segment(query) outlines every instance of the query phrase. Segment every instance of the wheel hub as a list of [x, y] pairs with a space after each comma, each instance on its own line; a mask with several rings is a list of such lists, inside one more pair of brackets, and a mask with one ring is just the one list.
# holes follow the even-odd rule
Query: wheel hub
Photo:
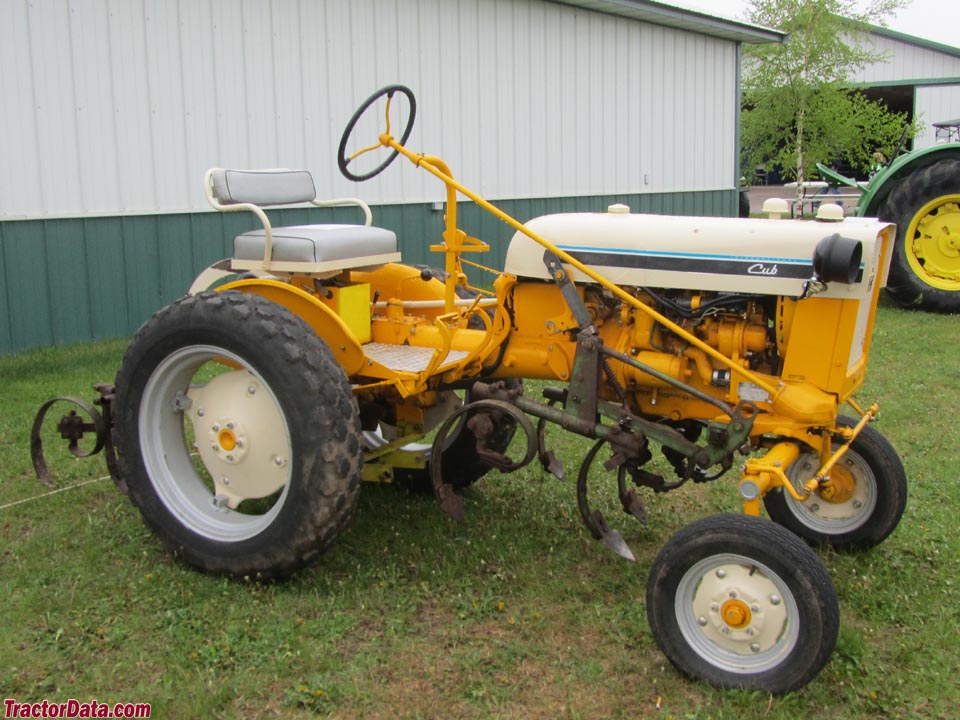
[[214, 496], [217, 507], [235, 509], [242, 500], [267, 497], [282, 487], [288, 478], [285, 468], [291, 453], [282, 418], [275, 402], [260, 380], [244, 369], [220, 374], [204, 385], [192, 386], [186, 395], [190, 399], [188, 415], [193, 425], [195, 446], [214, 486]]
[[905, 237], [909, 239], [907, 247], [907, 259], [916, 272], [935, 287], [947, 290], [960, 290], [960, 195], [948, 195], [936, 198], [920, 209], [911, 223]]
[[772, 649], [782, 638], [787, 622], [787, 611], [777, 586], [755, 567], [736, 564], [725, 564], [712, 567], [702, 578], [693, 598], [693, 611], [699, 627], [705, 638], [727, 651], [740, 655], [756, 655]]
[[821, 498], [826, 501], [833, 504], [839, 504], [848, 502], [854, 495], [856, 488], [856, 481], [848, 467], [841, 465], [837, 465], [831, 470], [829, 482], [823, 485], [820, 489], [819, 493]]
[[743, 629], [750, 625], [751, 621], [751, 612], [749, 607], [739, 599], [725, 601], [722, 606], [720, 614], [723, 621], [730, 627], [738, 630]]

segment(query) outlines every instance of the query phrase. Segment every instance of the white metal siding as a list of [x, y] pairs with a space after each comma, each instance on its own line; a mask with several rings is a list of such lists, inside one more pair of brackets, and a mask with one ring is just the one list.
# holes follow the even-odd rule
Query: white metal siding
[[879, 35], [869, 35], [862, 45], [873, 52], [883, 53], [887, 59], [871, 64], [854, 74], [853, 82], [882, 84], [908, 80], [925, 80], [960, 77], [960, 57]]
[[199, 183], [207, 166], [262, 167], [307, 167], [315, 173], [319, 195], [359, 194], [373, 202], [417, 202], [441, 199], [439, 183], [406, 163], [357, 189], [340, 177], [334, 160], [340, 133], [353, 110], [372, 91], [391, 82], [410, 85], [420, 102], [417, 125], [408, 146], [444, 157], [467, 184], [495, 199], [732, 188], [735, 176], [736, 43], [539, 0], [19, 0], [6, 0], [0, 7], [0, 81], [0, 218], [176, 211], [206, 209]]
[[924, 130], [914, 140], [914, 147], [923, 148], [935, 145], [935, 130], [932, 123], [960, 118], [960, 85], [947, 85], [945, 86], [930, 86], [917, 88], [915, 98], [915, 114], [921, 121]]

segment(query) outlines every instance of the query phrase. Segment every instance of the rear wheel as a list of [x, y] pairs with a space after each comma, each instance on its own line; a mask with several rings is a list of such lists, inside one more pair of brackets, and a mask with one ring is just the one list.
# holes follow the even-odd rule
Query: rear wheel
[[886, 289], [899, 305], [937, 312], [952, 313], [960, 312], [960, 159], [946, 159], [916, 171], [901, 180], [890, 193], [879, 211], [879, 218], [897, 223], [897, 236]]
[[[788, 493], [778, 488], [764, 496], [764, 504], [771, 518], [811, 544], [829, 545], [838, 550], [864, 550], [879, 544], [896, 528], [904, 511], [907, 497], [907, 483], [905, 473], [897, 452], [881, 434], [868, 425], [860, 433], [843, 456], [831, 471], [831, 493], [814, 492], [805, 502], [797, 501]], [[786, 471], [789, 480], [799, 488], [816, 474], [820, 464], [818, 455], [811, 451], [801, 455]], [[852, 428], [857, 422], [853, 419], [842, 415], [837, 422], [839, 427]]]
[[139, 330], [118, 373], [114, 416], [117, 451], [131, 498], [152, 530], [188, 563], [204, 571], [243, 577], [267, 579], [289, 575], [321, 555], [347, 523], [355, 505], [362, 466], [359, 415], [346, 377], [327, 347], [304, 322], [282, 307], [253, 294], [207, 292], [187, 297], [160, 311]]
[[832, 654], [839, 628], [839, 605], [830, 576], [815, 554], [795, 536], [766, 519], [738, 515], [724, 515], [705, 518], [682, 529], [669, 539], [653, 562], [647, 588], [647, 616], [655, 640], [672, 664], [684, 674], [722, 688], [742, 688], [779, 694], [802, 688], [822, 669]]

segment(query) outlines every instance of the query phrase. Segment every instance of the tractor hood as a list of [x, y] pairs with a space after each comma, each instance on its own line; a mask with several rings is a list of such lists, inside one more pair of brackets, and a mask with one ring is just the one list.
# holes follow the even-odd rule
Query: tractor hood
[[[630, 214], [624, 206], [612, 206], [610, 212], [544, 215], [527, 222], [525, 226], [617, 285], [779, 295], [797, 297], [803, 295], [805, 283], [814, 276], [814, 256], [826, 252], [835, 257], [837, 246], [855, 247], [858, 241], [862, 252], [849, 252], [839, 261], [851, 263], [851, 273], [833, 272], [831, 276], [844, 278], [830, 283], [820, 297], [863, 298], [870, 296], [877, 280], [884, 284], [890, 257], [881, 257], [882, 233], [892, 231], [893, 225], [870, 219], [850, 218], [837, 222], [669, 216]], [[519, 231], [511, 240], [505, 260], [505, 271], [516, 276], [551, 279], [543, 262], [543, 248]], [[572, 277], [578, 282], [593, 282], [575, 270]], [[846, 240], [834, 240], [835, 234]]]

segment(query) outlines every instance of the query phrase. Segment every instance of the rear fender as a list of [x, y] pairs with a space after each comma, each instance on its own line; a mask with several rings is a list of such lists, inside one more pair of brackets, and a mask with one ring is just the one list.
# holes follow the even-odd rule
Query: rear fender
[[316, 298], [301, 289], [279, 281], [266, 279], [245, 279], [219, 286], [216, 291], [232, 290], [259, 295], [286, 308], [306, 322], [320, 338], [326, 342], [333, 354], [348, 376], [356, 374], [364, 365], [364, 353], [360, 342], [344, 322], [328, 307]]
[[856, 213], [861, 216], [874, 217], [878, 215], [881, 206], [893, 188], [900, 179], [918, 170], [945, 159], [960, 159], [960, 143], [950, 143], [937, 145], [900, 156], [889, 167], [874, 177], [862, 195]]

